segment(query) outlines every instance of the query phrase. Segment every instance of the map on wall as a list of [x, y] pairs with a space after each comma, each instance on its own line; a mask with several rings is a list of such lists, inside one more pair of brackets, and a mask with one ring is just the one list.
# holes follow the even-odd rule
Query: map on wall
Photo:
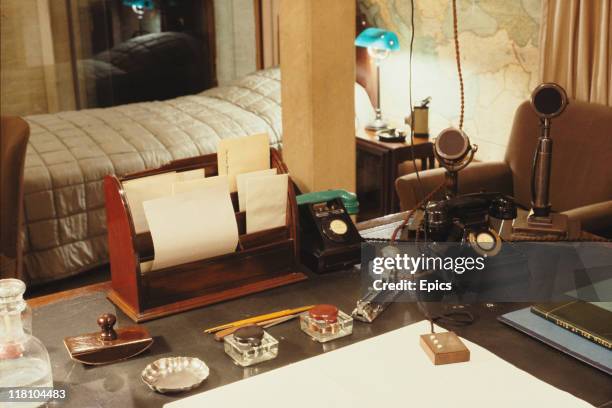
[[[502, 160], [512, 123], [514, 112], [519, 104], [529, 98], [531, 91], [538, 83], [539, 31], [541, 0], [457, 0], [460, 44], [465, 89], [465, 110], [464, 129], [480, 149], [477, 157], [481, 160]], [[459, 107], [459, 93], [453, 35], [452, 4], [450, 0], [414, 0], [415, 13], [414, 18], [415, 29], [413, 67], [413, 104], [428, 96], [433, 96], [430, 108], [430, 133], [434, 136], [445, 127], [458, 125]], [[400, 39], [401, 51], [383, 63], [381, 81], [383, 111], [393, 119], [403, 118], [409, 111], [408, 94], [408, 54], [411, 32], [411, 0], [360, 0], [360, 7], [370, 24], [395, 31]]]

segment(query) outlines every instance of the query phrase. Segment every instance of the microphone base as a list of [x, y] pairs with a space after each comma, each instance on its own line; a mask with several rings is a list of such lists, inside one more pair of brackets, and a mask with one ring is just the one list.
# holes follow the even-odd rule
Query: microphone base
[[520, 217], [515, 219], [512, 226], [512, 235], [518, 235], [522, 238], [531, 236], [536, 237], [549, 236], [557, 238], [563, 238], [568, 236], [568, 218], [566, 214], [551, 213], [547, 216], [535, 216], [532, 210], [527, 218]]

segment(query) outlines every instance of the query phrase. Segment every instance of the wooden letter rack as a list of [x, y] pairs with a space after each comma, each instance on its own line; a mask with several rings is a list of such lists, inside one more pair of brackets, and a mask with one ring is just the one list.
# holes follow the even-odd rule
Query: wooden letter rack
[[[112, 288], [107, 297], [134, 321], [139, 322], [157, 318], [307, 279], [305, 274], [298, 272], [298, 261], [297, 225], [298, 215], [294, 189], [290, 182], [288, 193], [287, 222], [285, 226], [249, 234], [245, 234], [246, 214], [238, 211], [237, 193], [231, 193], [239, 232], [239, 244], [236, 252], [166, 268], [142, 273], [140, 263], [154, 259], [154, 249], [151, 234], [147, 232], [136, 235], [128, 202], [122, 186], [123, 181], [167, 172], [182, 171], [204, 168], [206, 176], [213, 176], [218, 174], [216, 154], [175, 161], [157, 169], [140, 172], [121, 178], [111, 175], [105, 177], [104, 182]], [[271, 167], [276, 168], [279, 174], [288, 172], [276, 149], [271, 149]]]

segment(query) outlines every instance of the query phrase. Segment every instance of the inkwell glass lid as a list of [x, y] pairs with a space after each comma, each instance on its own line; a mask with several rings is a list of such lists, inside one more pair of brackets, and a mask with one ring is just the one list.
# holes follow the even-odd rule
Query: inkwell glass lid
[[316, 306], [309, 310], [309, 316], [317, 321], [321, 321], [327, 323], [336, 323], [338, 314], [338, 309], [336, 306], [328, 304], [321, 304]]
[[260, 326], [253, 324], [241, 327], [234, 332], [234, 339], [242, 344], [247, 344], [255, 347], [260, 345], [262, 341], [264, 334], [264, 330]]

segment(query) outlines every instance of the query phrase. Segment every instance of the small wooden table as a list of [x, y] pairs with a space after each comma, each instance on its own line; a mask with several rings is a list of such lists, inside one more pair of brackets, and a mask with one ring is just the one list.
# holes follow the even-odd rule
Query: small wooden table
[[421, 171], [434, 167], [433, 143], [427, 138], [414, 138], [414, 145], [411, 144], [409, 139], [403, 143], [388, 143], [379, 141], [374, 131], [362, 130], [358, 132], [356, 139], [357, 143], [357, 193], [360, 204], [360, 212], [357, 219], [361, 221], [390, 214], [399, 211], [399, 200], [395, 190], [395, 181], [399, 175], [398, 166], [403, 162], [414, 159], [421, 159]]

